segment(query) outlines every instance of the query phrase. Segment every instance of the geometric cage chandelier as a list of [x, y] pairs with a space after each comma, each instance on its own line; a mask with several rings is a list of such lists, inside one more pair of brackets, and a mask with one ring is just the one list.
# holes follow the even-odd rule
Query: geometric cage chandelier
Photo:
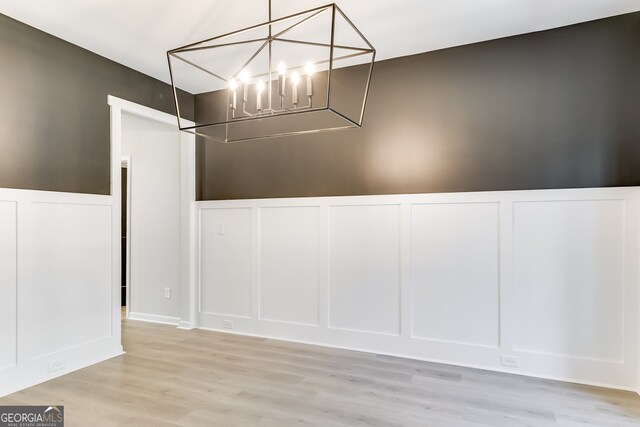
[[[167, 55], [174, 98], [180, 130], [223, 142], [235, 142], [353, 128], [362, 126], [376, 51], [368, 41], [336, 4], [330, 4], [272, 20], [271, 0], [269, 0], [269, 20], [263, 23], [170, 50]], [[182, 115], [178, 88], [195, 95], [195, 124], [186, 122]]]

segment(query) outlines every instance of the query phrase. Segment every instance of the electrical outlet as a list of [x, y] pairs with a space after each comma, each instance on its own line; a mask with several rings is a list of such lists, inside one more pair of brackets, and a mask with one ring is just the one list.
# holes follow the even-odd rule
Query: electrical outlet
[[218, 223], [217, 226], [217, 234], [220, 235], [224, 235], [225, 233], [225, 228], [224, 223]]
[[519, 368], [520, 364], [519, 363], [519, 357], [515, 356], [506, 355], [502, 355], [501, 362], [503, 366], [518, 368]]
[[232, 329], [234, 328], [233, 321], [231, 320], [223, 320], [223, 328], [228, 329]]
[[48, 372], [53, 372], [61, 370], [65, 368], [66, 364], [64, 360], [57, 360], [49, 362], [48, 367]]
[[171, 288], [167, 287], [165, 287], [164, 290], [164, 298], [166, 299], [170, 299], [171, 297]]

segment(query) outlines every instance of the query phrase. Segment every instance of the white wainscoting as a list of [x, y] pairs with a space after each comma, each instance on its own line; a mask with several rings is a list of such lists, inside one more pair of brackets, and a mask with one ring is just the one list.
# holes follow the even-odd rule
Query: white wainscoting
[[119, 274], [116, 278], [112, 273], [120, 270], [113, 263], [118, 262], [114, 248], [113, 228], [119, 220], [113, 213], [112, 197], [108, 196], [0, 189], [0, 396], [121, 354], [119, 312], [115, 299], [119, 299]]
[[[617, 188], [311, 198], [216, 201], [199, 202], [200, 270], [199, 326], [205, 328], [345, 348], [626, 389], [638, 388], [638, 310], [640, 222], [639, 188]], [[502, 355], [516, 357], [520, 367], [503, 366]]]

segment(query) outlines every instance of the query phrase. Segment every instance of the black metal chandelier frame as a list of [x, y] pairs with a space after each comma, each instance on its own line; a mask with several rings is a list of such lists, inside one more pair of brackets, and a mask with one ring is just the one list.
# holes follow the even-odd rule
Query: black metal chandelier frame
[[[191, 133], [224, 142], [231, 142], [328, 131], [352, 128], [362, 126], [375, 58], [376, 50], [340, 8], [334, 3], [303, 11], [276, 19], [272, 19], [271, 0], [269, 0], [269, 21], [179, 47], [168, 51], [167, 58], [179, 129]], [[185, 126], [180, 123], [180, 108], [178, 100], [178, 91], [174, 77], [172, 57], [228, 84], [237, 77], [264, 49], [268, 49], [268, 72], [254, 76], [267, 78], [268, 104], [264, 110], [251, 113], [245, 110], [244, 101], [240, 115], [236, 115], [235, 98], [233, 104], [227, 102], [226, 120]], [[312, 96], [308, 94], [307, 105], [288, 107], [284, 106], [281, 99], [280, 108], [273, 105], [272, 92], [272, 83], [275, 72], [272, 62], [272, 42], [307, 45], [328, 48], [330, 53], [328, 59], [316, 62], [312, 65], [328, 65], [327, 71], [326, 106], [314, 107], [312, 103]], [[332, 81], [331, 77], [335, 61], [355, 58], [363, 55], [371, 55], [359, 118], [356, 120], [332, 108], [331, 101]], [[293, 131], [239, 139], [229, 139], [229, 125], [242, 122], [282, 116], [303, 114], [318, 111], [328, 111], [345, 121], [345, 125], [328, 128]], [[232, 78], [226, 78], [183, 57], [183, 53], [251, 43], [262, 42], [259, 48], [237, 71]], [[331, 16], [330, 44], [284, 38], [287, 33], [322, 13], [330, 10]], [[363, 41], [367, 47], [348, 46], [335, 43], [336, 19], [338, 13]], [[267, 27], [269, 36], [232, 42], [215, 44], [216, 40], [221, 40]], [[203, 128], [225, 125], [225, 139], [213, 137], [200, 131]], [[273, 34], [273, 26], [304, 15], [308, 15], [303, 19]], [[335, 56], [335, 49], [345, 50], [353, 52], [339, 56]], [[290, 70], [302, 69], [303, 65], [298, 65]], [[246, 103], [246, 92], [243, 96]]]

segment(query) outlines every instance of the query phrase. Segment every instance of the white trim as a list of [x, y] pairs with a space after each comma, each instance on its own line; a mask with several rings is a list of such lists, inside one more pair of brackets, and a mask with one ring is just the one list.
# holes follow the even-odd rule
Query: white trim
[[180, 320], [178, 324], [177, 329], [186, 330], [193, 330], [194, 328], [190, 322], [187, 322]]
[[187, 133], [181, 133], [180, 160], [180, 179], [181, 183], [180, 194], [180, 273], [181, 280], [180, 293], [180, 314], [184, 328], [189, 329], [196, 327], [197, 310], [196, 303], [197, 272], [195, 261], [198, 257], [195, 245], [197, 241], [196, 222], [196, 172], [195, 136]]
[[134, 312], [130, 312], [128, 320], [133, 320], [154, 323], [171, 325], [178, 326], [181, 322], [179, 318], [175, 317], [166, 316], [150, 314], [140, 313]]
[[262, 207], [286, 207], [303, 206], [307, 207], [338, 206], [383, 205], [393, 205], [406, 203], [417, 204], [432, 204], [445, 202], [449, 204], [465, 204], [482, 203], [488, 200], [493, 201], [496, 196], [504, 197], [513, 202], [549, 201], [602, 200], [623, 200], [629, 191], [636, 189], [640, 190], [640, 186], [631, 186], [627, 187], [602, 187], [528, 190], [485, 191], [467, 192], [431, 193], [414, 193], [370, 195], [302, 197], [241, 199], [203, 200], [197, 202], [198, 208], [203, 209], [209, 208], [228, 209], [258, 205]]
[[111, 152], [111, 169], [110, 196], [113, 208], [112, 215], [112, 307], [112, 335], [119, 346], [121, 353], [123, 350], [122, 344], [121, 319], [121, 235], [121, 177], [120, 173], [121, 163], [121, 108], [112, 106], [110, 110], [110, 130]]
[[[107, 98], [107, 102], [112, 108], [116, 108], [122, 111], [157, 121], [177, 127], [178, 123], [176, 116], [166, 113], [141, 105], [128, 101], [108, 94]], [[188, 126], [193, 126], [196, 124], [190, 120], [180, 119]]]

